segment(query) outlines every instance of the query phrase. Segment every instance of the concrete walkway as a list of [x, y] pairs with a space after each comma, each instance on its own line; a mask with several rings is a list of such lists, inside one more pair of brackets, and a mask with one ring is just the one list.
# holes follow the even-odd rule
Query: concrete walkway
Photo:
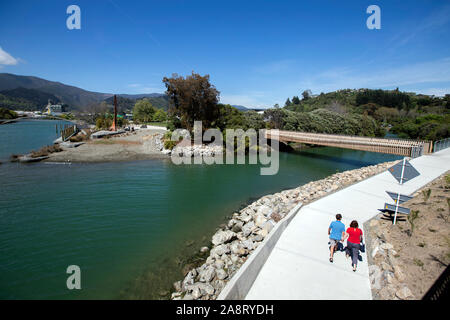
[[334, 220], [337, 213], [342, 213], [346, 228], [354, 218], [359, 222], [359, 226], [376, 215], [386, 202], [393, 202], [385, 191], [399, 192], [403, 194], [410, 195], [445, 172], [450, 169], [450, 148], [434, 154], [420, 157], [410, 161], [413, 166], [422, 174], [401, 186], [387, 171], [320, 199], [302, 208], [286, 228], [261, 270], [247, 295], [246, 299], [328, 299], [332, 300], [341, 299], [349, 300], [356, 299], [372, 299], [366, 253], [362, 254], [363, 262], [359, 261], [357, 272], [352, 272], [351, 259], [346, 259], [343, 252], [336, 253], [334, 257], [334, 263], [329, 263], [328, 239], [327, 230], [330, 222]]

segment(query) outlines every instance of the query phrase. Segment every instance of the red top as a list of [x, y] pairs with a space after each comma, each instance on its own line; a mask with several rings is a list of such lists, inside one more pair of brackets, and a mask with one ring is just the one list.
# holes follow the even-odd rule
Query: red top
[[346, 240], [352, 243], [359, 244], [360, 242], [360, 235], [361, 237], [363, 233], [361, 229], [357, 228], [348, 228], [346, 232], [349, 234], [349, 238]]

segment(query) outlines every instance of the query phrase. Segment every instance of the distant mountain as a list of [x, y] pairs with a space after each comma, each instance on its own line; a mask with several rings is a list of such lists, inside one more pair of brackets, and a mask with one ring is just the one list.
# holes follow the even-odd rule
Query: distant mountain
[[33, 89], [28, 89], [21, 87], [13, 89], [0, 91], [0, 107], [16, 110], [42, 110], [49, 100], [53, 103], [60, 103], [60, 101], [55, 95]]
[[93, 103], [97, 103], [112, 95], [103, 93], [87, 91], [73, 86], [63, 84], [59, 82], [55, 82], [32, 76], [24, 76], [5, 73], [0, 73], [0, 91], [19, 88], [34, 89], [56, 96], [62, 103], [68, 104], [72, 108], [78, 109]]
[[166, 96], [165, 94], [159, 93], [152, 93], [148, 94], [117, 94], [120, 96], [125, 98], [134, 99], [151, 98], [156, 98]]
[[248, 111], [249, 109], [247, 107], [239, 105], [233, 105], [231, 106], [239, 110], [244, 111]]
[[[15, 102], [10, 105], [9, 108], [20, 108], [21, 103], [15, 103], [17, 99], [23, 99], [29, 102], [34, 101], [31, 105], [35, 106], [35, 110], [41, 110], [47, 103], [46, 95], [48, 95], [48, 99], [68, 105], [70, 109], [80, 110], [92, 105], [98, 104], [105, 100], [108, 104], [113, 102], [108, 98], [112, 98], [113, 94], [88, 91], [77, 87], [32, 76], [25, 76], [6, 73], [0, 73], [0, 91], [6, 91], [17, 90], [10, 92], [13, 95], [8, 95], [8, 99], [3, 99], [4, 103], [11, 101], [9, 98], [13, 97]], [[167, 110], [168, 106], [168, 97], [164, 94], [154, 93], [148, 94], [119, 94], [118, 96], [128, 100], [121, 100], [120, 105], [126, 109], [130, 109], [137, 99], [148, 98], [155, 107], [162, 108]], [[45, 100], [44, 105], [39, 104]], [[23, 104], [30, 105], [28, 102]]]
[[[135, 99], [125, 98], [122, 96], [118, 95], [117, 98], [118, 113], [119, 112], [124, 112], [133, 108], [136, 101]], [[105, 103], [112, 106], [114, 102], [114, 98], [113, 96], [104, 100]]]
[[[126, 110], [132, 110], [137, 100], [148, 99], [153, 106], [157, 108], [162, 109], [168, 111], [168, 96], [164, 94], [159, 94], [155, 93], [153, 94], [136, 94], [138, 95], [123, 94], [117, 95], [117, 99], [118, 111], [122, 112]], [[109, 105], [113, 105], [114, 101], [114, 97], [113, 96], [103, 100]]]

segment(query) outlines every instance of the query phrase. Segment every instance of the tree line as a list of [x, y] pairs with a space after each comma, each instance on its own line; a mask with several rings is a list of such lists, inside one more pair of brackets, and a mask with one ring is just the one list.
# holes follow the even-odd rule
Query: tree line
[[449, 119], [450, 109], [450, 93], [442, 97], [431, 96], [409, 92], [402, 92], [398, 88], [394, 90], [368, 89], [345, 89], [313, 96], [309, 95], [300, 99], [295, 96], [286, 100], [284, 109], [302, 114], [307, 114], [322, 109], [336, 113], [336, 119], [343, 114], [348, 120], [357, 116], [367, 116], [374, 120], [377, 126], [376, 135], [384, 136], [384, 132], [390, 132], [402, 138], [433, 140], [439, 140], [449, 137], [450, 123]]

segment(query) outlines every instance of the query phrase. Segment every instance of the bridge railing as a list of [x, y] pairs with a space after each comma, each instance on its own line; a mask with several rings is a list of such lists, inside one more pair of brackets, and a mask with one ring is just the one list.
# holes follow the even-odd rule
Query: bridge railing
[[436, 152], [447, 148], [450, 147], [450, 138], [446, 138], [446, 139], [439, 140], [434, 142], [433, 152]]
[[[417, 157], [423, 154], [428, 154], [432, 152], [432, 142], [423, 140], [410, 140], [394, 138], [382, 138], [355, 136], [349, 136], [337, 134], [330, 134], [303, 132], [288, 131], [280, 130], [277, 138], [283, 141], [295, 141], [310, 144], [314, 144], [332, 146], [360, 150], [396, 154], [406, 156]], [[271, 137], [271, 130], [266, 130], [266, 137]]]
[[[298, 136], [305, 137], [309, 136], [309, 137], [317, 139], [322, 137], [326, 139], [335, 139], [344, 140], [372, 142], [383, 143], [394, 143], [400, 145], [411, 146], [412, 144], [417, 145], [425, 144], [426, 143], [430, 143], [430, 141], [424, 140], [411, 140], [398, 138], [388, 137], [390, 138], [369, 137], [349, 135], [339, 134], [314, 133], [308, 132], [304, 132], [288, 131], [280, 130], [279, 133], [280, 137], [283, 136], [289, 137], [290, 136]], [[270, 130], [267, 130], [267, 132], [270, 136]]]

